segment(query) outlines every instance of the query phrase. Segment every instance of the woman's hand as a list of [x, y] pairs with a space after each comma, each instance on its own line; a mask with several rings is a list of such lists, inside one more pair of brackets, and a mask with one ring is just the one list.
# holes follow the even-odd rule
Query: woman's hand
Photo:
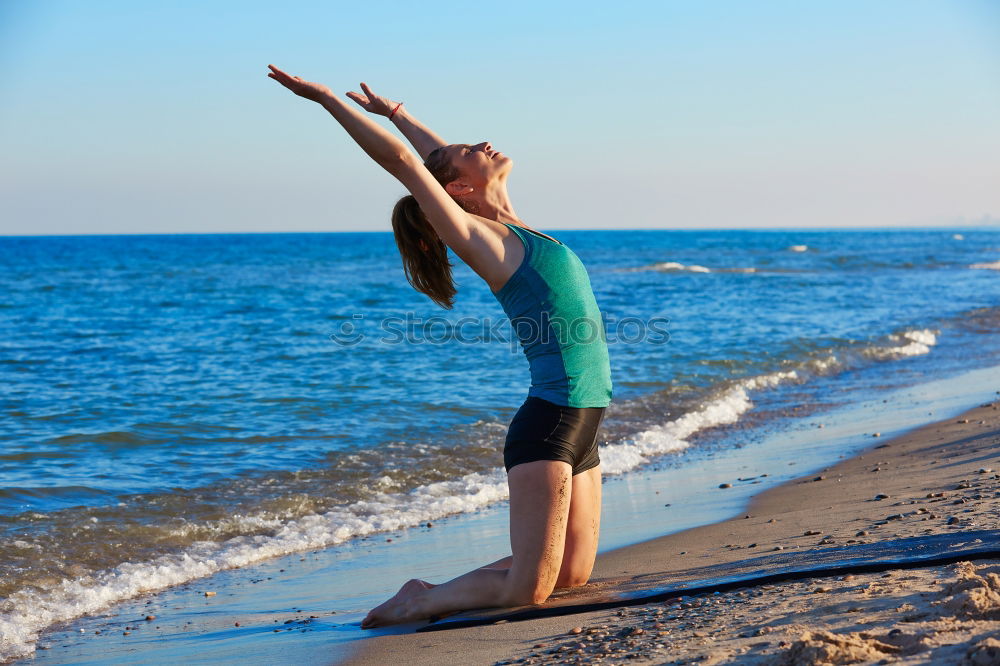
[[285, 87], [297, 95], [316, 102], [320, 102], [325, 97], [332, 96], [332, 91], [326, 86], [318, 83], [308, 82], [299, 77], [292, 76], [272, 65], [267, 65], [272, 71], [267, 75], [271, 78], [277, 81]]
[[366, 83], [362, 82], [360, 85], [365, 94], [350, 91], [346, 95], [367, 111], [378, 115], [389, 116], [396, 107], [398, 103], [386, 97], [379, 96], [373, 93]]

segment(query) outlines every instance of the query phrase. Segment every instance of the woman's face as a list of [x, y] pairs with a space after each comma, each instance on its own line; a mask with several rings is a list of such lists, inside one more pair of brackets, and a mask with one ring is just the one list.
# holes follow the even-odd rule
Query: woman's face
[[472, 187], [480, 187], [508, 173], [513, 165], [513, 161], [505, 155], [493, 149], [489, 142], [482, 142], [474, 145], [464, 144], [453, 144], [447, 147], [452, 163], [465, 178], [471, 181]]

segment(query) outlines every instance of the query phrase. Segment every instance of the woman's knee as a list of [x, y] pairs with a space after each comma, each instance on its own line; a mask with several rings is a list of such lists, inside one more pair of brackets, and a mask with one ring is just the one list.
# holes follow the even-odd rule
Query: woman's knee
[[519, 580], [515, 579], [508, 579], [504, 592], [505, 596], [503, 605], [508, 606], [530, 605], [539, 604], [547, 600], [554, 590], [556, 581], [554, 575], [543, 579], [540, 575]]
[[575, 568], [571, 568], [562, 570], [556, 583], [556, 588], [568, 588], [579, 587], [587, 584], [590, 578], [591, 573], [591, 569]]
[[579, 553], [575, 553], [574, 556], [564, 559], [559, 574], [556, 584], [556, 588], [578, 587], [587, 584], [591, 576], [594, 565], [594, 556], [589, 557], [583, 556]]

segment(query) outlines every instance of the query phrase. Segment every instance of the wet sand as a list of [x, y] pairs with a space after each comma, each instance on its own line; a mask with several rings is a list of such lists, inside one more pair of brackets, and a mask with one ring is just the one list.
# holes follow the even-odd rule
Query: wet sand
[[[409, 664], [584, 663], [743, 663], [747, 664], [870, 663], [1000, 663], [1000, 560], [982, 560], [933, 567], [805, 580], [628, 608], [435, 632], [373, 634], [346, 662], [356, 664], [382, 664], [403, 661]], [[823, 470], [758, 494], [741, 516], [600, 554], [591, 584], [577, 596], [655, 574], [666, 582], [674, 572], [738, 561], [772, 552], [828, 548], [934, 534], [1000, 529], [1000, 401], [972, 409], [956, 418], [927, 425], [888, 441], [871, 433], [872, 446], [864, 453]]]

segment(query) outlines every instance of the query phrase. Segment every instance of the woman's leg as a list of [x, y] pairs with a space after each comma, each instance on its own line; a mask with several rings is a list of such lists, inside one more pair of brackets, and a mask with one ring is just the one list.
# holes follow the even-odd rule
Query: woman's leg
[[599, 536], [601, 515], [601, 467], [597, 466], [572, 477], [572, 491], [564, 553], [560, 571], [556, 584], [556, 588], [574, 587], [586, 584], [590, 578], [596, 557]]
[[369, 628], [419, 619], [467, 609], [540, 603], [550, 595], [555, 586], [561, 567], [573, 486], [570, 464], [558, 461], [535, 461], [514, 466], [509, 472], [511, 543], [513, 555], [509, 569], [482, 567], [445, 583], [424, 589], [412, 580], [405, 587], [409, 593], [405, 596], [397, 595], [371, 611], [362, 623], [362, 628]]
[[[590, 577], [596, 557], [599, 536], [601, 513], [601, 472], [599, 466], [572, 477], [572, 487], [570, 509], [568, 520], [564, 553], [556, 588], [575, 587], [586, 584]], [[485, 569], [506, 569], [511, 566], [512, 556], [507, 556], [480, 568]]]
[[[572, 489], [564, 552], [559, 574], [556, 584], [556, 589], [580, 586], [589, 582], [597, 552], [601, 513], [601, 473], [598, 467], [572, 477]], [[437, 586], [425, 581], [414, 579], [406, 583], [396, 595], [402, 597], [409, 596], [421, 590]], [[481, 569], [509, 569], [513, 558], [509, 555], [479, 568]]]

